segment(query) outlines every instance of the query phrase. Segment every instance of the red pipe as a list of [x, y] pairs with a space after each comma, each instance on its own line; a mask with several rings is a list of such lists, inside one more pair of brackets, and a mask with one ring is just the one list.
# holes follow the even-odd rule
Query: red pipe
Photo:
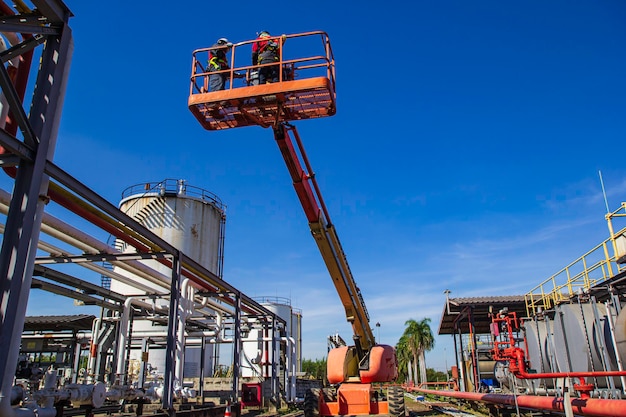
[[[433, 390], [417, 388], [408, 388], [408, 390], [421, 392], [421, 393], [462, 399], [514, 406], [533, 409], [564, 412], [564, 399], [555, 397], [523, 395], [519, 396], [499, 394], [489, 394], [457, 391], [437, 390]], [[583, 398], [571, 398], [571, 407], [574, 413], [578, 415], [605, 417], [626, 417], [626, 400], [619, 400]]]
[[520, 348], [510, 348], [505, 350], [505, 355], [510, 358], [509, 361], [509, 369], [515, 376], [521, 379], [563, 378], [574, 378], [597, 377], [615, 377], [626, 376], [626, 371], [599, 371], [577, 372], [538, 373], [527, 373], [526, 371], [524, 351]]
[[[23, 101], [27, 85], [32, 62], [33, 51], [32, 49], [19, 56], [20, 61], [17, 70], [10, 66], [7, 70], [13, 82], [18, 97]], [[5, 129], [7, 132], [15, 136], [18, 130], [18, 126], [14, 119], [9, 116], [7, 119], [7, 123]], [[6, 3], [2, 2], [0, 5], [0, 12], [3, 15], [11, 16], [15, 14], [14, 12]], [[23, 41], [32, 37], [32, 35], [28, 33], [23, 33], [22, 35]], [[0, 153], [5, 153], [2, 147]], [[10, 167], [14, 170], [16, 168]]]

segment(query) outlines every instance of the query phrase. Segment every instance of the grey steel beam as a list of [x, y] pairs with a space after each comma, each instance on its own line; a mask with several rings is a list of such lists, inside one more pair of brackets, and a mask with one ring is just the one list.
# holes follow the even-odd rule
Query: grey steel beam
[[0, 166], [3, 167], [16, 167], [19, 165], [20, 161], [21, 160], [17, 157], [9, 154], [0, 154]]
[[85, 281], [62, 272], [51, 269], [37, 264], [34, 268], [33, 275], [49, 279], [65, 285], [81, 289], [88, 294], [96, 294], [102, 297], [118, 302], [122, 304], [126, 301], [127, 297], [123, 295], [89, 282]]
[[178, 323], [177, 315], [178, 311], [181, 294], [180, 290], [181, 286], [181, 265], [179, 256], [175, 256], [173, 261], [171, 282], [167, 342], [165, 362], [164, 383], [164, 387], [162, 404], [162, 408], [167, 411], [170, 416], [175, 416], [175, 411], [173, 403], [175, 364], [176, 339]]
[[115, 311], [122, 311], [123, 307], [122, 305], [111, 303], [102, 299], [92, 296], [70, 288], [64, 287], [45, 281], [33, 277], [31, 284], [31, 288], [39, 289], [59, 295], [81, 301], [87, 304], [94, 305]]
[[69, 9], [62, 1], [58, 0], [32, 0], [32, 2], [40, 13], [47, 18], [50, 22], [55, 23], [60, 23], [67, 22], [73, 15]]
[[41, 256], [36, 259], [35, 263], [38, 265], [46, 264], [69, 263], [102, 262], [122, 262], [134, 260], [154, 259], [172, 259], [173, 255], [163, 252], [147, 252], [143, 253], [129, 253], [111, 254], [105, 253], [89, 255], [90, 254], [78, 255]]
[[[35, 157], [35, 150], [18, 139], [0, 128], [0, 145], [12, 154], [11, 157], [17, 157], [21, 160], [28, 162], [33, 162]], [[5, 153], [2, 158], [7, 158]]]
[[[44, 172], [46, 161], [53, 157], [60, 117], [59, 107], [63, 104], [72, 49], [72, 33], [64, 21], [58, 36], [48, 38], [41, 56], [41, 63], [33, 93], [31, 111], [28, 120], [21, 120], [20, 128], [26, 133], [25, 140], [35, 151], [33, 161], [20, 164], [16, 177], [0, 253], [0, 358], [0, 374], [1, 378], [0, 397], [9, 398], [19, 351], [19, 344], [14, 341], [19, 339], [24, 323], [45, 202], [40, 196], [45, 195], [48, 187], [48, 178]], [[3, 92], [8, 96], [12, 114], [18, 118], [23, 118], [26, 113], [8, 77], [3, 64], [0, 75]]]
[[54, 27], [46, 26], [42, 26], [41, 24], [33, 23], [24, 23], [18, 20], [22, 15], [6, 17], [0, 21], [2, 27], [3, 32], [12, 32], [26, 34], [49, 35], [55, 36], [59, 34], [59, 29]]
[[[13, 59], [18, 57], [44, 43], [47, 37], [39, 35], [37, 35], [27, 39], [16, 45], [0, 53], [0, 60], [5, 63]], [[0, 22], [0, 26], [3, 31], [9, 31], [5, 23]]]

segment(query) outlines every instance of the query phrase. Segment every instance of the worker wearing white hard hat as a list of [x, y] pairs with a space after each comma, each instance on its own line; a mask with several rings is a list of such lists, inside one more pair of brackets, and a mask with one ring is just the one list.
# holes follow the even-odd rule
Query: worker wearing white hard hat
[[229, 77], [229, 73], [224, 70], [230, 69], [227, 57], [227, 53], [232, 47], [232, 43], [226, 38], [219, 38], [215, 44], [210, 48], [213, 48], [209, 51], [208, 72], [214, 72], [225, 71], [215, 74], [211, 74], [209, 77], [209, 92], [224, 90], [226, 81]]

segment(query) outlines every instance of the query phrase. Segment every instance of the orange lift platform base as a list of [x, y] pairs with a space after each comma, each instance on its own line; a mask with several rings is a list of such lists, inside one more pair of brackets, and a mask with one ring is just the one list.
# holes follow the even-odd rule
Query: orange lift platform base
[[[336, 111], [335, 72], [334, 60], [327, 33], [318, 31], [270, 38], [281, 44], [279, 62], [258, 66], [238, 65], [240, 61], [250, 61], [252, 46], [257, 40], [241, 42], [230, 47], [226, 46], [218, 47], [225, 49], [231, 68], [226, 70], [211, 72], [207, 69], [210, 50], [215, 48], [205, 48], [194, 51], [188, 107], [203, 127], [208, 130], [217, 130], [254, 125], [268, 127], [284, 122], [332, 116]], [[257, 76], [260, 68], [273, 65], [279, 66], [279, 81], [260, 85]], [[209, 91], [209, 76], [223, 74], [228, 78], [226, 89], [218, 91]], [[322, 52], [315, 56], [316, 51]]]

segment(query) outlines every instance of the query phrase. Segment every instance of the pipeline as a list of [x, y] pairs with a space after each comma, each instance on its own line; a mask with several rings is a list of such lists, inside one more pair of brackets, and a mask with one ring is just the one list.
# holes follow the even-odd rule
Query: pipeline
[[524, 379], [562, 378], [580, 378], [582, 383], [586, 377], [619, 377], [626, 376], [626, 371], [591, 371], [544, 373], [528, 373], [526, 368], [524, 351], [520, 348], [510, 348], [504, 350], [505, 354], [509, 359], [509, 369], [517, 378]]
[[513, 406], [517, 406], [521, 408], [550, 411], [566, 412], [566, 408], [570, 408], [576, 415], [602, 417], [626, 417], [626, 400], [597, 399], [591, 398], [572, 398], [569, 403], [560, 397], [555, 397], [524, 395], [497, 394], [425, 389], [417, 387], [418, 388], [406, 388], [410, 391], [416, 391], [425, 394], [497, 404]]

